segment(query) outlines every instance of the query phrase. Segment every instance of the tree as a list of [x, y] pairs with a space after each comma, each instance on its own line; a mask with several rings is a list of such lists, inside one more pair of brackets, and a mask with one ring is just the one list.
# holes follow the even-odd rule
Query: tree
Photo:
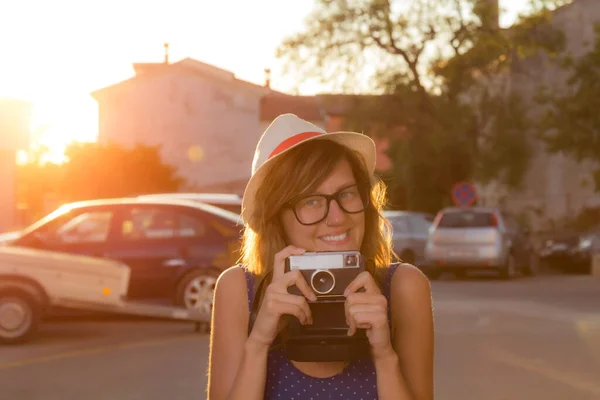
[[28, 209], [28, 215], [24, 223], [28, 223], [40, 217], [48, 211], [46, 203], [50, 197], [62, 203], [75, 201], [129, 196], [147, 193], [168, 192], [175, 192], [181, 187], [182, 179], [177, 177], [175, 169], [161, 161], [158, 146], [150, 146], [138, 145], [132, 148], [126, 148], [113, 144], [91, 143], [72, 143], [65, 151], [67, 160], [64, 164], [42, 163], [40, 157], [34, 157], [32, 161], [24, 165], [19, 166], [17, 176], [17, 200]]
[[[550, 152], [555, 153], [561, 152], [572, 155], [578, 162], [586, 160], [600, 162], [600, 116], [598, 112], [600, 108], [600, 23], [595, 28], [595, 42], [593, 48], [588, 53], [576, 60], [569, 56], [565, 57], [561, 66], [568, 72], [569, 76], [563, 91], [553, 91], [543, 87], [538, 98], [539, 103], [546, 107], [539, 124], [540, 135]], [[600, 191], [600, 168], [596, 168], [594, 176], [596, 191]]]
[[61, 190], [64, 197], [70, 201], [128, 196], [146, 193], [167, 192], [176, 192], [182, 184], [182, 180], [176, 176], [176, 171], [174, 167], [165, 164], [160, 160], [159, 146], [148, 146], [139, 144], [132, 148], [126, 148], [111, 143], [107, 144], [99, 143], [74, 143], [66, 149], [65, 154], [69, 161], [64, 166], [64, 172]]
[[[389, 94], [363, 112], [353, 111], [349, 124], [373, 133], [385, 135], [393, 127], [404, 126], [408, 134], [396, 139], [391, 151], [395, 159], [393, 178], [403, 182], [398, 186], [407, 208], [434, 211], [450, 202], [450, 189], [455, 182], [467, 179], [502, 179], [507, 185], [518, 186], [527, 166], [531, 144], [526, 140], [508, 141], [503, 136], [507, 131], [515, 138], [530, 126], [523, 113], [515, 108], [519, 101], [499, 91], [489, 90], [490, 79], [509, 68], [514, 60], [542, 50], [552, 54], [562, 47], [561, 36], [552, 30], [538, 28], [549, 19], [547, 3], [535, 2], [538, 11], [508, 32], [497, 28], [497, 17], [492, 2], [484, 0], [417, 0], [410, 2], [383, 0], [354, 1], [348, 0], [320, 0], [309, 18], [305, 30], [290, 37], [281, 44], [278, 53], [288, 67], [286, 72], [300, 75], [299, 82], [308, 77], [317, 77], [331, 87], [352, 92], [365, 89], [378, 94]], [[477, 90], [488, 105], [485, 113], [478, 111], [478, 105], [465, 100], [465, 94]], [[518, 122], [513, 124], [501, 120], [508, 115], [519, 115]], [[498, 143], [508, 147], [496, 155]], [[560, 6], [565, 1], [552, 1]], [[370, 69], [370, 78], [364, 78]]]

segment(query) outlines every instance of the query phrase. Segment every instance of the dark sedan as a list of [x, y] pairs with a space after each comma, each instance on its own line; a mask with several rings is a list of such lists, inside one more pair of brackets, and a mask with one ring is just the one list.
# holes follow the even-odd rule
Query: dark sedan
[[170, 199], [138, 199], [123, 199], [97, 200], [67, 204], [24, 230], [5, 244], [120, 260], [129, 265], [131, 273], [128, 295], [130, 300], [146, 300], [167, 301], [189, 308], [203, 308], [207, 310], [212, 307], [212, 294], [217, 278], [222, 271], [236, 262], [238, 258], [242, 225], [239, 215], [204, 203]]

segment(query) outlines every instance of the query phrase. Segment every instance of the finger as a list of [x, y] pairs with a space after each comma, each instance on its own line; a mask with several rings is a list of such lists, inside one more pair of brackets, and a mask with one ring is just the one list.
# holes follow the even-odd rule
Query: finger
[[360, 305], [349, 307], [349, 313], [356, 328], [367, 329], [384, 326], [387, 322], [387, 314], [380, 307], [372, 305]]
[[290, 294], [280, 294], [278, 293], [273, 295], [274, 300], [278, 302], [294, 304], [302, 309], [307, 318], [308, 323], [312, 324], [312, 315], [311, 310], [305, 298], [296, 295]]
[[347, 287], [344, 292], [344, 295], [347, 296], [351, 293], [356, 292], [361, 288], [364, 288], [366, 293], [380, 293], [379, 287], [377, 285], [372, 276], [368, 271], [364, 271], [357, 276]]
[[346, 304], [349, 306], [360, 304], [373, 304], [377, 305], [381, 307], [387, 308], [387, 300], [384, 295], [363, 292], [363, 293], [360, 292], [356, 293], [350, 293], [346, 298]]
[[286, 292], [288, 287], [295, 285], [306, 298], [312, 301], [318, 300], [315, 294], [308, 284], [299, 270], [295, 270], [289, 272], [284, 275], [281, 281], [285, 286]]
[[265, 305], [268, 312], [279, 319], [283, 315], [294, 315], [303, 325], [310, 321], [310, 312], [309, 308], [308, 311], [300, 305], [282, 295], [273, 294], [265, 299]]
[[292, 255], [300, 255], [306, 252], [305, 250], [294, 246], [287, 246], [279, 252], [275, 254], [274, 258], [273, 273], [273, 280], [277, 279], [284, 275], [285, 271], [285, 259]]

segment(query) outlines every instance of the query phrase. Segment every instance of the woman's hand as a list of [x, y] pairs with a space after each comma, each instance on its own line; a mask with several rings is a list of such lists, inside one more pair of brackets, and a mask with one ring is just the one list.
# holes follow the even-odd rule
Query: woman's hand
[[[349, 326], [348, 335], [350, 336], [355, 334], [357, 328], [366, 329], [366, 334], [371, 346], [373, 358], [385, 357], [394, 352], [391, 341], [387, 309], [387, 300], [380, 290], [370, 273], [365, 270], [355, 278], [348, 286], [345, 291], [346, 300], [345, 304], [346, 320]], [[365, 288], [364, 292], [356, 292], [361, 288]]]
[[[291, 255], [301, 255], [306, 251], [289, 245], [274, 256], [273, 278], [266, 290], [249, 338], [262, 346], [270, 346], [283, 326], [281, 316], [285, 314], [296, 316], [302, 324], [312, 324], [312, 316], [306, 298], [313, 301], [317, 298], [298, 269], [285, 273], [285, 259]], [[304, 296], [289, 294], [287, 288], [295, 284]]]

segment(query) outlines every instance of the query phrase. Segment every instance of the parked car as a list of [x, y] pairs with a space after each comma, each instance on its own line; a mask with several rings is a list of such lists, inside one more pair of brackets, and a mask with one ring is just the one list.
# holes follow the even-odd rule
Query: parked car
[[147, 194], [138, 196], [138, 198], [153, 199], [179, 199], [197, 201], [219, 207], [241, 215], [242, 199], [238, 194], [222, 193], [162, 193], [160, 194]]
[[580, 234], [575, 232], [561, 232], [546, 237], [541, 240], [541, 245], [539, 253], [541, 263], [545, 266], [565, 271], [571, 270], [576, 262], [574, 255], [577, 251], [580, 240]]
[[53, 307], [77, 307], [109, 310], [119, 308], [122, 304], [122, 298], [126, 293], [130, 272], [125, 264], [117, 261], [13, 246], [2, 246], [0, 250], [0, 344], [10, 344], [26, 342], [36, 333], [38, 326], [44, 317], [51, 312]]
[[425, 213], [417, 212], [393, 210], [386, 210], [382, 213], [388, 220], [392, 227], [393, 251], [400, 257], [403, 262], [409, 263], [419, 267], [425, 265], [425, 248], [434, 216], [434, 215]]
[[497, 271], [504, 279], [513, 279], [520, 271], [527, 275], [535, 275], [539, 265], [539, 258], [532, 239], [527, 228], [519, 224], [513, 216], [497, 208], [475, 207], [450, 207], [439, 212], [435, 218], [425, 251], [426, 258], [431, 264], [431, 274], [438, 275], [442, 272], [452, 272], [460, 277], [471, 271]]
[[594, 254], [600, 254], [600, 225], [598, 225], [581, 234], [578, 238], [577, 244], [571, 249], [571, 262], [573, 263], [568, 266], [568, 271], [580, 272], [589, 274], [591, 272], [592, 264], [592, 258]]
[[200, 308], [207, 313], [212, 307], [212, 295], [217, 278], [222, 271], [238, 260], [242, 223], [239, 215], [201, 202], [171, 199], [125, 198], [127, 199], [96, 200], [67, 204], [27, 228], [6, 244], [10, 245], [91, 256], [121, 261], [130, 267], [131, 275], [128, 290], [128, 299], [166, 301], [189, 308]]

